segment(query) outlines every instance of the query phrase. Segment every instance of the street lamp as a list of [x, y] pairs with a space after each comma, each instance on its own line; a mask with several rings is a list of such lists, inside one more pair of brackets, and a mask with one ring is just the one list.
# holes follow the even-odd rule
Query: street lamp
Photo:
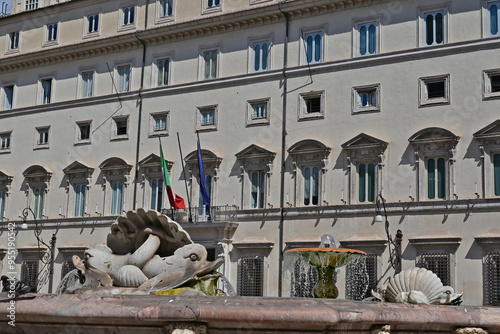
[[[37, 293], [45, 283], [48, 275], [49, 288], [48, 286], [48, 293], [52, 293], [53, 280], [54, 264], [55, 251], [56, 237], [56, 233], [54, 232], [48, 245], [41, 237], [42, 229], [38, 226], [38, 222], [35, 214], [31, 208], [29, 206], [23, 210], [22, 214], [23, 222], [21, 225], [21, 229], [28, 230], [28, 225], [26, 221], [30, 212], [32, 216], [35, 224], [34, 233], [38, 246], [38, 259], [43, 263], [43, 267], [37, 274], [37, 282], [36, 291]], [[48, 251], [42, 257], [41, 252], [41, 245], [45, 246]]]
[[[403, 234], [399, 228], [396, 233], [395, 239], [393, 239], [389, 232], [389, 223], [386, 210], [385, 201], [381, 194], [378, 194], [375, 201], [377, 208], [375, 219], [375, 222], [385, 222], [385, 230], [388, 242], [389, 248], [389, 258], [391, 266], [394, 268], [396, 274], [400, 273], [402, 268], [402, 259], [401, 246]], [[382, 216], [381, 211], [381, 206], [383, 210], [384, 217]]]

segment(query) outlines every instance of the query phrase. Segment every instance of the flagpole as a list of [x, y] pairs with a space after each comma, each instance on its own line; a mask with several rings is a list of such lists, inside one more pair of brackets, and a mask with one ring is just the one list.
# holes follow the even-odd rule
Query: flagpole
[[201, 195], [202, 193], [203, 203], [206, 208], [206, 214], [208, 214], [208, 219], [209, 223], [211, 221], [210, 198], [208, 194], [206, 189], [205, 184], [203, 169], [201, 154], [201, 146], [200, 142], [199, 133], [200, 132], [196, 131], [197, 137], [197, 154], [198, 162], [200, 189]]
[[179, 150], [181, 161], [183, 172], [185, 186], [186, 190], [186, 194], [187, 198], [189, 211], [188, 210], [189, 216], [189, 222], [191, 223], [193, 222], [192, 217], [190, 200], [189, 191], [188, 193], [187, 179], [185, 173], [185, 168], [182, 151], [180, 141], [179, 132], [177, 132], [177, 135]]

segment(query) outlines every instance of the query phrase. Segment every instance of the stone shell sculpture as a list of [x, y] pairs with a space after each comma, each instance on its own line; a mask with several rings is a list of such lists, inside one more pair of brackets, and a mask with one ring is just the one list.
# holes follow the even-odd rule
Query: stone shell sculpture
[[69, 273], [61, 282], [57, 290], [58, 293], [115, 294], [149, 294], [170, 289], [174, 289], [194, 280], [199, 280], [202, 276], [212, 274], [223, 262], [222, 257], [212, 262], [207, 260], [207, 252], [204, 246], [193, 243], [188, 233], [178, 224], [166, 216], [154, 211], [146, 211], [142, 208], [135, 211], [128, 211], [125, 216], [121, 216], [111, 225], [111, 230], [107, 237], [107, 245], [99, 245], [85, 251], [85, 257], [82, 261], [78, 256], [73, 256], [73, 263], [77, 269]]
[[459, 305], [462, 301], [461, 297], [463, 293], [457, 294], [452, 287], [443, 285], [442, 282], [436, 274], [431, 271], [424, 268], [413, 268], [403, 271], [389, 279], [387, 286], [377, 292], [372, 291], [373, 296], [377, 299], [384, 301], [399, 303], [422, 304], [455, 305]]

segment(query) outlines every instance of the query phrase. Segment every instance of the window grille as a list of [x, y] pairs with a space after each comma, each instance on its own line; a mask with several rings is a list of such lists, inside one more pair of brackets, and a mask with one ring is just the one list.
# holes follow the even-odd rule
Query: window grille
[[306, 113], [320, 113], [321, 111], [321, 97], [313, 97], [309, 98], [304, 98], [305, 103], [306, 107]]
[[451, 285], [451, 254], [447, 253], [424, 253], [418, 258], [417, 267], [421, 267], [430, 270], [437, 275], [445, 286]]
[[67, 256], [63, 259], [62, 263], [61, 276], [61, 280], [65, 277], [67, 273], [76, 268], [73, 263], [72, 260], [72, 256]]
[[241, 258], [240, 259], [238, 265], [238, 296], [263, 296], [264, 267], [264, 256], [246, 256]]
[[32, 287], [38, 289], [38, 277], [39, 263], [38, 259], [25, 259], [22, 261], [21, 268], [21, 281], [22, 281]]
[[[318, 280], [318, 276], [317, 271], [314, 267], [306, 265], [302, 260], [297, 260], [294, 265], [294, 269], [293, 274], [291, 279], [290, 294], [291, 297], [312, 297], [312, 291], [314, 287]], [[336, 277], [334, 277], [335, 282], [336, 281]]]
[[38, 0], [26, 0], [25, 5], [26, 10], [38, 9]]
[[483, 272], [485, 303], [487, 305], [496, 306], [500, 306], [500, 252], [491, 252], [485, 256], [483, 264]]
[[363, 300], [363, 299], [371, 296], [371, 290], [376, 290], [378, 282], [378, 254], [368, 254], [365, 257], [355, 261], [350, 262], [346, 267], [346, 299], [357, 300]]
[[15, 31], [17, 32], [12, 32], [9, 34], [10, 40], [9, 49], [11, 50], [18, 49], [19, 47], [19, 31]]

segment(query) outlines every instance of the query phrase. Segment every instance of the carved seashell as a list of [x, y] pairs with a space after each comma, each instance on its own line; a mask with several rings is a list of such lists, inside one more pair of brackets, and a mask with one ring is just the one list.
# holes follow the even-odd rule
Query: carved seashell
[[401, 272], [390, 279], [385, 290], [385, 299], [390, 302], [421, 304], [452, 304], [457, 305], [461, 303], [462, 294], [456, 294], [452, 287], [444, 286], [438, 276], [431, 271], [424, 268], [413, 268]]

